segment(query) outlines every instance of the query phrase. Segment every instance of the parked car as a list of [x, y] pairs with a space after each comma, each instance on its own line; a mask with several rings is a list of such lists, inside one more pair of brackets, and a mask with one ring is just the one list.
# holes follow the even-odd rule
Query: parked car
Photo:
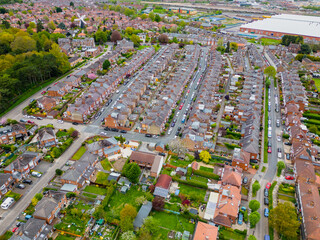
[[269, 210], [270, 209], [266, 208], [264, 210], [264, 216], [267, 217], [269, 216]]
[[273, 152], [272, 151], [271, 147], [268, 147], [268, 151], [267, 149], [268, 153], [269, 153]]
[[65, 122], [62, 120], [57, 120], [57, 121], [59, 124], [63, 124]]
[[286, 176], [285, 179], [288, 180], [294, 180], [294, 177], [292, 176]]
[[127, 131], [125, 130], [121, 130], [120, 133], [127, 133]]
[[250, 159], [250, 162], [253, 163], [257, 164], [258, 162], [258, 160], [254, 159]]
[[281, 136], [278, 135], [277, 137], [277, 141], [280, 142], [281, 142]]
[[23, 189], [25, 188], [25, 185], [23, 184], [18, 184], [17, 183], [16, 188]]
[[161, 152], [157, 154], [161, 156], [166, 156], [166, 154]]
[[280, 119], [277, 119], [276, 122], [276, 126], [279, 127], [280, 127]]
[[119, 132], [119, 129], [115, 128], [111, 128], [111, 131], [115, 132]]
[[241, 225], [242, 225], [243, 221], [243, 214], [241, 213], [239, 213], [238, 220], [238, 224]]
[[269, 205], [269, 201], [268, 197], [265, 197], [264, 199], [264, 203], [265, 205]]
[[288, 152], [286, 155], [287, 160], [290, 160], [290, 154]]
[[266, 187], [264, 190], [264, 196], [267, 197], [268, 197], [269, 193], [268, 191], [269, 191]]
[[244, 206], [242, 206], [241, 209], [242, 211], [246, 211], [246, 207]]
[[150, 134], [145, 134], [145, 137], [147, 137], [151, 138], [153, 136]]
[[46, 93], [46, 91], [42, 91], [41, 93], [42, 95]]
[[271, 147], [272, 146], [271, 141], [268, 140], [268, 147]]
[[21, 182], [24, 183], [31, 185], [32, 184], [32, 180], [26, 179], [25, 179]]
[[266, 185], [266, 189], [269, 189], [271, 187], [271, 183], [269, 181]]
[[243, 184], [247, 184], [248, 183], [248, 179], [249, 178], [245, 177], [243, 179]]
[[20, 122], [25, 123], [28, 121], [24, 119], [20, 119]]
[[293, 144], [289, 142], [285, 142], [284, 144], [290, 146]]
[[18, 229], [18, 227], [14, 227], [12, 231], [13, 233], [17, 231]]
[[278, 158], [282, 158], [282, 155], [281, 148], [278, 148]]
[[34, 124], [34, 121], [28, 120], [27, 122], [31, 124]]
[[174, 127], [175, 125], [174, 121], [173, 123], [172, 121], [171, 127]]
[[75, 122], [71, 123], [74, 125], [79, 125], [79, 123]]
[[38, 120], [43, 120], [43, 118], [41, 117], [37, 117]]
[[43, 175], [42, 174], [38, 172], [34, 171], [30, 174], [33, 176], [39, 178]]

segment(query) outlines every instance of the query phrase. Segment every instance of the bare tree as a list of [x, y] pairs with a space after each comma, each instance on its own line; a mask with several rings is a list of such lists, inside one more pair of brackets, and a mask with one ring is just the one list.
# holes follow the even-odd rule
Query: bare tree
[[116, 42], [122, 39], [121, 36], [121, 34], [117, 31], [113, 31], [110, 38], [112, 42]]
[[165, 34], [161, 34], [158, 39], [160, 43], [165, 44], [167, 44], [169, 41], [169, 39], [167, 35]]
[[188, 150], [186, 146], [185, 141], [179, 138], [177, 138], [172, 140], [171, 140], [168, 145], [170, 150], [175, 153], [179, 155], [177, 156], [181, 155], [186, 154]]

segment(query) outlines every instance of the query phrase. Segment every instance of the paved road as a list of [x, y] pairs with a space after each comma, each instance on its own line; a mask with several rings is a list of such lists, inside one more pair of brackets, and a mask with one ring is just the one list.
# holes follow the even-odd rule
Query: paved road
[[[3, 215], [0, 221], [0, 235], [4, 234], [5, 231], [15, 223], [17, 216], [19, 216], [30, 203], [35, 194], [41, 191], [45, 187], [47, 186], [48, 182], [52, 179], [55, 174], [55, 170], [58, 168], [62, 168], [65, 164], [72, 156], [74, 152], [73, 150], [69, 150], [64, 153], [61, 157], [55, 160], [55, 161], [47, 171], [36, 184], [35, 183], [31, 189], [11, 208], [7, 212], [7, 213]], [[85, 134], [81, 134], [79, 138], [73, 143], [72, 148], [74, 150], [80, 147], [82, 143], [87, 137]]]
[[[264, 210], [267, 206], [264, 203], [264, 191], [265, 187], [268, 182], [272, 183], [276, 175], [278, 158], [277, 149], [280, 148], [282, 153], [282, 159], [284, 155], [283, 147], [283, 143], [277, 141], [277, 135], [281, 135], [281, 128], [277, 127], [276, 124], [277, 119], [281, 119], [280, 108], [279, 109], [279, 113], [275, 111], [276, 100], [275, 95], [278, 95], [278, 102], [279, 104], [279, 89], [274, 87], [274, 82], [275, 81], [271, 80], [270, 91], [270, 98], [267, 91], [265, 98], [271, 106], [269, 112], [267, 107], [264, 111], [268, 111], [268, 115], [272, 125], [268, 125], [268, 127], [271, 126], [271, 130], [272, 134], [271, 138], [268, 138], [271, 144], [272, 152], [268, 154], [268, 161], [267, 170], [264, 175], [261, 171], [261, 169], [264, 164], [260, 164], [260, 171], [256, 174], [258, 174], [257, 179], [261, 179], [260, 180], [261, 189], [258, 191], [256, 199], [260, 202], [261, 206], [259, 210], [258, 210], [261, 216], [261, 220], [257, 225], [255, 231], [255, 236], [259, 239], [263, 239], [268, 233], [268, 218], [264, 217]], [[274, 65], [270, 58], [266, 58], [268, 62], [272, 65]]]

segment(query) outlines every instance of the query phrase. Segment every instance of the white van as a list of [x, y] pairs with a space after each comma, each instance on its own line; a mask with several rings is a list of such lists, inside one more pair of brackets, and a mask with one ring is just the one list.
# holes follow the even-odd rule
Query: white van
[[14, 202], [14, 198], [10, 197], [6, 198], [4, 202], [1, 204], [1, 208], [5, 210], [9, 208]]

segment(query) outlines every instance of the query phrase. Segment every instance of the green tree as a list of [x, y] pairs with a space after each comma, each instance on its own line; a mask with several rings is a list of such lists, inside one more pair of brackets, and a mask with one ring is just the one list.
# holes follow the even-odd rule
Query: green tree
[[125, 165], [123, 173], [131, 182], [136, 183], [138, 182], [138, 177], [140, 176], [141, 172], [140, 168], [137, 163], [130, 163]]
[[136, 237], [133, 231], [128, 231], [126, 232], [125, 232], [121, 235], [120, 240], [136, 240]]
[[100, 30], [98, 30], [94, 35], [95, 42], [99, 44], [103, 44], [103, 43], [107, 42], [108, 38], [107, 32], [104, 32]]
[[104, 70], [108, 70], [110, 68], [111, 64], [109, 60], [107, 59], [103, 62], [103, 66], [102, 66]]
[[237, 51], [238, 49], [238, 44], [235, 42], [231, 42], [230, 45], [230, 49], [231, 47], [232, 51]]
[[148, 232], [152, 235], [156, 235], [158, 233], [159, 229], [159, 221], [151, 216], [148, 216], [144, 221], [144, 223], [142, 227], [144, 230]]
[[74, 3], [72, 2], [70, 2], [70, 6], [73, 7], [74, 7]]
[[34, 22], [30, 22], [29, 25], [30, 28], [35, 29], [36, 28], [36, 24]]
[[153, 12], [151, 12], [149, 13], [149, 17], [153, 22], [155, 20], [155, 16]]
[[258, 181], [257, 180], [253, 183], [252, 188], [253, 196], [255, 196], [257, 192], [260, 188], [261, 187]]
[[277, 164], [277, 176], [280, 176], [282, 171], [285, 167], [285, 163], [283, 161], [279, 161]]
[[261, 216], [260, 216], [259, 212], [255, 212], [257, 211], [253, 212], [249, 215], [250, 227], [253, 228], [254, 228], [259, 221]]
[[3, 28], [8, 29], [10, 28], [10, 23], [6, 20], [2, 20], [2, 24], [1, 24]]
[[270, 211], [269, 219], [269, 223], [271, 227], [275, 229], [279, 234], [287, 239], [297, 239], [297, 232], [300, 225], [300, 223], [297, 218], [297, 215], [295, 207], [289, 202], [285, 202], [283, 203], [279, 202], [277, 206]]
[[302, 43], [301, 48], [299, 52], [301, 54], [310, 54], [311, 52], [311, 48], [309, 44], [303, 44]]
[[148, 18], [149, 17], [145, 14], [143, 14], [139, 17], [143, 20], [144, 20]]
[[61, 176], [63, 173], [64, 172], [60, 169], [56, 169], [55, 171], [57, 176]]
[[204, 163], [209, 163], [209, 161], [211, 158], [211, 156], [209, 152], [207, 151], [201, 151], [199, 155], [201, 161], [206, 162]]
[[161, 21], [161, 17], [157, 14], [156, 13], [154, 20], [154, 21], [159, 22]]
[[43, 194], [41, 193], [37, 193], [37, 195], [36, 193], [34, 197], [39, 201], [43, 198]]
[[130, 39], [134, 44], [135, 47], [139, 47], [140, 43], [140, 37], [134, 34], [133, 34]]
[[20, 53], [36, 50], [36, 41], [30, 37], [28, 36], [17, 36], [14, 41], [10, 45], [13, 52]]
[[59, 70], [63, 73], [67, 72], [71, 67], [67, 57], [65, 53], [63, 53], [59, 47], [60, 46], [55, 43], [53, 43], [49, 52], [50, 53], [54, 56], [55, 56], [57, 62], [59, 66]]
[[44, 28], [40, 19], [39, 21], [38, 19], [37, 23], [37, 27], [36, 25], [37, 31], [38, 33], [42, 31]]
[[265, 75], [266, 73], [267, 77], [272, 78], [274, 79], [276, 75], [277, 71], [276, 70], [273, 66], [268, 66], [270, 67], [265, 68], [264, 73]]
[[118, 139], [118, 141], [119, 141], [122, 146], [123, 144], [126, 140], [123, 136], [124, 135], [120, 135]]
[[269, 87], [271, 83], [270, 79], [269, 78], [268, 76], [265, 82], [266, 88], [270, 88]]
[[249, 235], [248, 240], [257, 240], [257, 238], [253, 235]]
[[126, 34], [131, 35], [133, 34], [134, 29], [131, 27], [127, 27], [125, 30]]
[[249, 207], [253, 212], [258, 210], [260, 207], [260, 202], [256, 200], [251, 200], [249, 203]]
[[120, 227], [123, 233], [124, 232], [125, 232], [133, 230], [133, 221], [135, 218], [137, 214], [136, 208], [129, 204], [126, 204], [124, 208], [120, 211]]
[[62, 9], [60, 7], [56, 7], [56, 11], [57, 13], [62, 12]]
[[52, 21], [51, 20], [48, 24], [48, 28], [52, 30], [55, 30], [56, 28], [55, 23]]

